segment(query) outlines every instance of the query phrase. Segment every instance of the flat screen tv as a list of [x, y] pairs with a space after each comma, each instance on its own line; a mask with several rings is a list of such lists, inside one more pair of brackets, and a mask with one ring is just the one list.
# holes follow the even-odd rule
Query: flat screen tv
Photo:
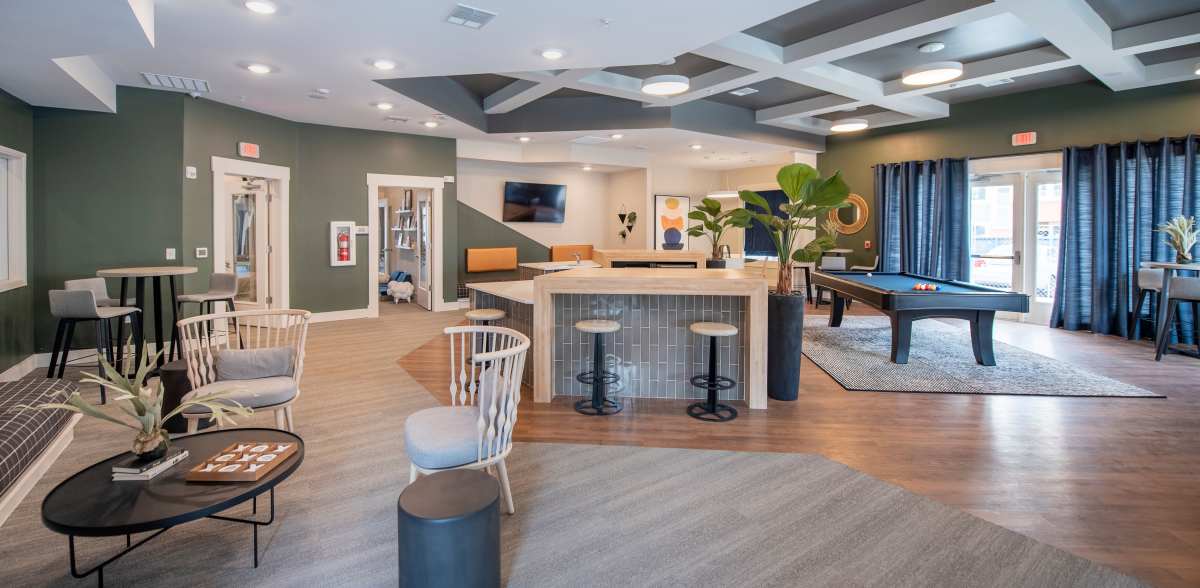
[[505, 183], [504, 193], [503, 222], [539, 222], [564, 223], [566, 186], [510, 181]]

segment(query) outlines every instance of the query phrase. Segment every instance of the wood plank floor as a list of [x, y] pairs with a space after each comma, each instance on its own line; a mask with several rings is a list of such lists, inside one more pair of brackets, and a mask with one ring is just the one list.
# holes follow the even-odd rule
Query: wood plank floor
[[[520, 406], [517, 440], [817, 453], [1024, 534], [1163, 586], [1200, 586], [1200, 360], [1173, 354], [1156, 364], [1150, 344], [998, 320], [997, 339], [1166, 395], [1166, 399], [1033, 397], [849, 392], [805, 359], [798, 402], [771, 401], [767, 411], [743, 411], [736, 421], [721, 424], [703, 423], [683, 415], [684, 401], [646, 400], [627, 403], [624, 413], [606, 419], [576, 415], [566, 399], [535, 405], [527, 395]], [[401, 366], [445, 403], [447, 349], [443, 339], [434, 339], [400, 361]], [[871, 313], [855, 304], [853, 313]]]

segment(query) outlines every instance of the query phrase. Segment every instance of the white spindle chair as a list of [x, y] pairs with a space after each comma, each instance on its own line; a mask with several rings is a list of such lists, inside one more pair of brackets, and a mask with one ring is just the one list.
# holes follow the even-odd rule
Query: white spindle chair
[[421, 475], [452, 469], [495, 469], [500, 482], [506, 510], [510, 514], [515, 512], [505, 461], [511, 450], [526, 356], [530, 343], [529, 338], [515, 330], [494, 326], [470, 325], [449, 327], [443, 331], [450, 337], [450, 383], [451, 405], [421, 410], [407, 418], [405, 428], [405, 441], [410, 460], [410, 484]]
[[[293, 431], [292, 406], [299, 396], [308, 324], [311, 315], [310, 311], [291, 309], [266, 309], [215, 313], [182, 319], [178, 322], [184, 358], [187, 364], [187, 375], [193, 391], [188, 394], [197, 396], [214, 392], [221, 386], [240, 388], [229, 397], [258, 411], [273, 410], [277, 428]], [[219, 351], [227, 349], [264, 349], [286, 347], [292, 349], [291, 360], [290, 381], [281, 401], [278, 394], [264, 394], [262, 400], [255, 402], [262, 384], [274, 384], [277, 378], [264, 378], [260, 380], [218, 380], [216, 360]], [[184, 412], [189, 434], [197, 431], [200, 419], [209, 418], [210, 412]]]

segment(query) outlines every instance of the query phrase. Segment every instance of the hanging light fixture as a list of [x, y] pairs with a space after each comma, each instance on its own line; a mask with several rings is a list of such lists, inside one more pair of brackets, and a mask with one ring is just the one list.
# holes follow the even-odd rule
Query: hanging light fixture
[[869, 126], [867, 119], [857, 118], [847, 118], [834, 121], [830, 128], [833, 133], [842, 133], [858, 131], [865, 129]]
[[911, 86], [923, 86], [943, 83], [961, 77], [963, 73], [963, 63], [955, 61], [943, 61], [924, 64], [904, 71], [901, 80], [903, 84]]

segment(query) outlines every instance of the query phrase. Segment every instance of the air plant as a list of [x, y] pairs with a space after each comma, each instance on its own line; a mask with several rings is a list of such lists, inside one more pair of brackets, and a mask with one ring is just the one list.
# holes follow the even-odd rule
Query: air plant
[[1176, 258], [1179, 263], [1187, 263], [1193, 261], [1191, 251], [1197, 243], [1198, 233], [1195, 227], [1195, 218], [1181, 215], [1175, 217], [1168, 222], [1158, 226], [1156, 231], [1163, 233], [1167, 236], [1169, 245], [1176, 251]]
[[209, 420], [217, 422], [220, 426], [236, 424], [230, 415], [241, 417], [253, 414], [253, 410], [227, 397], [239, 390], [231, 388], [181, 401], [180, 405], [166, 414], [162, 414], [163, 397], [160, 382], [153, 385], [142, 385], [161, 352], [152, 357], [146, 352], [133, 379], [128, 378], [101, 357], [104, 376], [85, 372], [81, 383], [99, 385], [114, 393], [114, 404], [133, 421], [108, 414], [84, 399], [77, 390], [62, 393], [63, 401], [31, 406], [22, 405], [17, 408], [38, 409], [63, 409], [129, 428], [137, 432], [132, 445], [132, 453], [143, 456], [155, 456], [164, 454], [169, 446], [170, 439], [164, 425], [167, 420], [180, 414], [189, 408], [199, 406], [207, 408], [210, 413]]

